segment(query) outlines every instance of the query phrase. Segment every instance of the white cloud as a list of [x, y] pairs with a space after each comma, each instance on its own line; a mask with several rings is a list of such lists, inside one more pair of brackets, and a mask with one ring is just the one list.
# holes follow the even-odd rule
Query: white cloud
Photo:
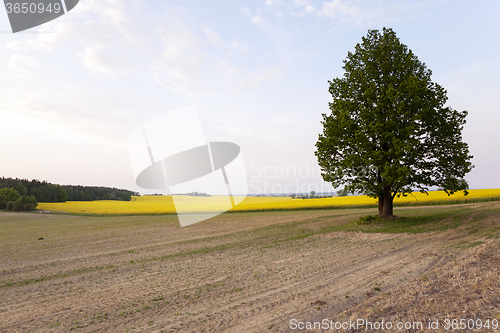
[[36, 60], [32, 57], [27, 55], [17, 54], [12, 54], [8, 59], [7, 63], [7, 67], [11, 70], [18, 74], [19, 76], [24, 77], [28, 76], [33, 70], [36, 66]]
[[[79, 4], [71, 13], [39, 29], [44, 33], [20, 35], [7, 41], [2, 51], [6, 69], [13, 78], [32, 74], [36, 76], [22, 82], [23, 87], [29, 87], [31, 95], [38, 89], [50, 89], [42, 83], [51, 79], [54, 68], [60, 75], [64, 70], [58, 59], [52, 58], [54, 53], [68, 64], [79, 63], [70, 71], [81, 76], [82, 86], [99, 76], [104, 80], [122, 81], [131, 80], [136, 78], [150, 80], [150, 84], [166, 88], [181, 95], [195, 95], [202, 91], [218, 92], [237, 89], [253, 88], [280, 77], [287, 66], [277, 66], [268, 60], [259, 62], [253, 61], [247, 62], [252, 45], [224, 39], [209, 22], [203, 25], [193, 24], [193, 17], [186, 9], [162, 7], [162, 11], [143, 10], [140, 3], [116, 0], [88, 0]], [[87, 112], [66, 104], [65, 96], [60, 98], [61, 104], [45, 108], [35, 105], [29, 105], [43, 113], [51, 109], [76, 114]], [[285, 40], [260, 14], [253, 16], [252, 21], [265, 31], [274, 36], [276, 40]], [[207, 48], [206, 40], [220, 48]], [[90, 106], [85, 102], [87, 108], [103, 111], [100, 107]], [[20, 109], [17, 104], [10, 109]], [[36, 101], [44, 100], [37, 95]], [[10, 94], [4, 90], [2, 96]], [[42, 31], [56, 31], [51, 33]]]
[[319, 15], [334, 19], [339, 19], [343, 21], [347, 21], [352, 22], [356, 24], [360, 24], [378, 15], [372, 8], [369, 9], [365, 7], [365, 9], [357, 5], [351, 1], [335, 0], [330, 1], [332, 2], [325, 2], [322, 7]]
[[357, 27], [391, 21], [399, 21], [407, 19], [432, 3], [429, 1], [421, 1], [412, 3], [389, 0], [379, 0], [375, 1], [365, 0], [332, 0], [328, 2], [324, 2], [321, 8], [317, 13], [320, 16], [331, 19], [339, 26], [346, 28], [353, 26]]
[[32, 50], [49, 50], [64, 42], [69, 41], [75, 35], [76, 31], [74, 30], [72, 25], [66, 22], [58, 22], [50, 26], [41, 26], [39, 29], [37, 34], [18, 35], [25, 38], [18, 38], [11, 42], [5, 44], [5, 48], [15, 51], [22, 51], [24, 52]]
[[167, 26], [158, 26], [155, 30], [155, 34], [161, 41], [161, 53], [154, 57], [152, 65], [150, 67], [151, 72], [156, 78], [158, 82], [176, 92], [181, 92], [193, 89], [206, 89], [207, 85], [205, 82], [204, 65], [206, 56], [201, 47], [199, 37], [193, 32], [189, 30], [181, 20], [177, 20], [174, 24]]
[[281, 66], [275, 66], [277, 67], [272, 67], [264, 70], [259, 73], [252, 72], [247, 74], [245, 78], [239, 82], [239, 87], [248, 87], [253, 88], [259, 85], [264, 82], [267, 82], [274, 79], [279, 77], [283, 72], [284, 68]]
[[223, 46], [224, 44], [224, 42], [222, 38], [217, 32], [206, 26], [202, 26], [202, 30], [205, 34], [209, 41], [216, 45]]
[[220, 60], [214, 69], [223, 74], [227, 82], [235, 83], [227, 87], [231, 90], [244, 90], [253, 89], [262, 84], [268, 83], [282, 77], [286, 69], [290, 64], [290, 62], [286, 61], [285, 62], [264, 68], [249, 72], [231, 65], [227, 60]]
[[213, 44], [217, 46], [220, 46], [229, 50], [237, 50], [241, 52], [243, 52], [247, 50], [246, 46], [236, 41], [226, 42], [219, 34], [219, 33], [209, 27], [205, 26], [202, 26], [201, 29], [204, 33], [206, 38]]
[[263, 31], [267, 36], [267, 42], [277, 48], [282, 48], [283, 45], [288, 45], [291, 43], [290, 32], [288, 29], [284, 29], [280, 27], [278, 27], [270, 20], [259, 15], [254, 15], [256, 16], [251, 17], [251, 23]]
[[308, 14], [316, 12], [316, 8], [311, 5], [312, 0], [296, 0], [288, 1], [274, 1], [269, 4], [266, 2], [267, 7], [268, 11], [273, 12], [277, 19], [281, 19], [286, 16], [282, 13], [287, 13], [291, 16], [298, 17], [302, 17]]
[[307, 13], [312, 13], [316, 10], [313, 6], [309, 5], [304, 8]]
[[73, 16], [80, 15], [92, 15], [97, 16], [98, 20], [104, 20], [118, 27], [120, 26], [125, 27], [131, 22], [134, 15], [131, 15], [127, 12], [132, 8], [136, 9], [141, 7], [140, 2], [136, 1], [108, 0], [88, 0], [79, 3], [71, 13]]
[[117, 58], [106, 54], [106, 50], [102, 44], [96, 44], [96, 45], [87, 47], [84, 51], [79, 54], [82, 60], [83, 65], [90, 71], [99, 73], [108, 74], [114, 76], [121, 76], [126, 75], [119, 67], [119, 62]]
[[257, 25], [261, 23], [262, 22], [262, 18], [258, 15], [256, 15], [251, 18], [251, 22]]
[[209, 126], [226, 134], [227, 137], [236, 138], [266, 144], [270, 142], [281, 142], [286, 136], [285, 132], [292, 126], [297, 123], [295, 117], [289, 114], [285, 116], [282, 114], [274, 115], [268, 114], [263, 118], [260, 113], [255, 112], [255, 110], [250, 110], [240, 111], [233, 109], [229, 112], [220, 112], [216, 114], [211, 114]]
[[[151, 14], [150, 8], [142, 8], [142, 3], [117, 0], [89, 0], [78, 5], [69, 15], [65, 15], [53, 24], [41, 26], [40, 31], [55, 31], [55, 33], [28, 34], [9, 41], [5, 46], [10, 52], [3, 56], [8, 57], [13, 54], [19, 54], [10, 60], [9, 68], [19, 74], [28, 75], [28, 62], [24, 65], [17, 57], [22, 55], [41, 60], [40, 66], [46, 66], [51, 60], [46, 55], [53, 50], [64, 48], [64, 57], [71, 57], [80, 63], [81, 67], [94, 76], [101, 76], [107, 80], [119, 81], [127, 77], [149, 77], [150, 81], [177, 93], [190, 96], [199, 91], [211, 91], [249, 85], [254, 87], [260, 82], [265, 82], [269, 75], [262, 74], [270, 64], [262, 63], [257, 66], [249, 65], [238, 65], [232, 63], [234, 58], [247, 57], [250, 46], [234, 40], [225, 40], [212, 26], [209, 21], [203, 25], [193, 24], [193, 15], [181, 7], [162, 7], [161, 11], [157, 10]], [[251, 17], [251, 21], [278, 40], [284, 39], [259, 14]], [[224, 60], [238, 71], [238, 76], [228, 75], [220, 69], [220, 63]], [[204, 40], [223, 49], [208, 48]], [[241, 13], [250, 13], [248, 8]]]
[[294, 0], [294, 3], [296, 6], [305, 7], [309, 6], [311, 3], [311, 1], [309, 0]]
[[240, 13], [245, 16], [251, 16], [251, 12], [249, 8], [246, 7], [242, 9]]
[[[322, 17], [330, 19], [340, 27], [347, 28], [376, 24], [380, 22], [405, 20], [431, 5], [444, 1], [442, 0], [435, 0], [432, 2], [429, 0], [422, 0], [414, 2], [405, 2], [393, 0], [328, 0], [323, 2], [320, 8], [314, 7], [312, 0], [291, 0], [285, 1], [269, 0], [265, 3], [268, 11], [273, 12], [277, 17], [281, 17], [283, 11], [294, 17], [304, 17], [309, 14], [316, 13]], [[251, 16], [249, 8], [245, 8], [247, 16]]]
[[[114, 80], [127, 75], [150, 75], [152, 82], [157, 82], [174, 91], [179, 92], [199, 87], [200, 80], [204, 68], [203, 64], [205, 55], [202, 51], [195, 28], [185, 22], [186, 13], [181, 9], [166, 9], [153, 15], [144, 15], [140, 3], [117, 0], [89, 0], [80, 4], [68, 15], [61, 17], [62, 22], [54, 25], [47, 25], [45, 29], [55, 29], [57, 33], [48, 33], [29, 35], [25, 38], [10, 42], [6, 47], [11, 50], [21, 52], [52, 50], [63, 45], [86, 69], [94, 74], [103, 75]], [[222, 40], [215, 31], [204, 28], [205, 37], [216, 43], [222, 43]], [[234, 43], [227, 46], [238, 47]], [[86, 33], [80, 33], [83, 28]]]

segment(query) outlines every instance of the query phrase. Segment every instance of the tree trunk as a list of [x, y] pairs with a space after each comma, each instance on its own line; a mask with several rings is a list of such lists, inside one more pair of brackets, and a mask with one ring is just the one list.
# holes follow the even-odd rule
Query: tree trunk
[[391, 216], [393, 216], [393, 199], [392, 195], [389, 192], [388, 194], [384, 194], [380, 196], [379, 197], [379, 216], [385, 218]]

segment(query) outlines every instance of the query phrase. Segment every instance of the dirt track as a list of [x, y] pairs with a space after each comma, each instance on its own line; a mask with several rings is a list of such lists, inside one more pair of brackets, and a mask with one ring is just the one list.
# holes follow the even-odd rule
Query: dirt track
[[85, 217], [58, 215], [0, 213], [0, 332], [99, 332], [103, 331], [194, 332], [251, 332], [290, 332], [290, 320], [306, 321], [321, 318], [335, 319], [340, 313], [368, 300], [371, 296], [391, 290], [444, 265], [464, 252], [457, 244], [464, 241], [464, 234], [455, 230], [415, 234], [372, 234], [348, 232], [320, 232], [322, 227], [344, 223], [373, 210], [324, 211], [313, 211], [227, 214], [186, 228], [180, 228], [173, 217]]

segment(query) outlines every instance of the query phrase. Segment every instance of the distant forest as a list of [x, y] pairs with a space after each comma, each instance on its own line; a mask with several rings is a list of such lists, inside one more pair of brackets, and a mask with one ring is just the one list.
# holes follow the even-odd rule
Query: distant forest
[[110, 200], [130, 201], [132, 195], [138, 195], [138, 193], [132, 191], [121, 189], [105, 187], [95, 187], [75, 185], [62, 185], [52, 184], [45, 181], [7, 178], [2, 177], [0, 180], [0, 188], [14, 188], [20, 183], [27, 188], [27, 195], [31, 195], [35, 197], [38, 202], [54, 202], [77, 201]]

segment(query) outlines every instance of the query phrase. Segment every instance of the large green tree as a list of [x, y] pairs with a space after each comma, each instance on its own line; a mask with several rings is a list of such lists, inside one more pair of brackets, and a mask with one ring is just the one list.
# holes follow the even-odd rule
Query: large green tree
[[316, 144], [316, 154], [324, 180], [332, 183], [334, 187], [344, 186], [351, 193], [362, 192], [378, 199], [379, 215], [383, 217], [393, 216], [393, 198], [398, 195], [406, 195], [416, 188], [425, 193], [434, 186], [452, 194], [458, 190], [467, 194], [468, 184], [463, 178], [472, 168], [468, 145], [461, 139], [467, 111], [459, 112], [444, 104], [448, 101], [446, 89], [431, 81], [431, 71], [413, 53], [406, 45], [402, 44], [392, 29], [384, 28], [382, 32], [371, 29], [344, 61], [344, 76], [328, 82], [333, 101], [329, 103], [331, 114], [323, 114], [323, 130]]

